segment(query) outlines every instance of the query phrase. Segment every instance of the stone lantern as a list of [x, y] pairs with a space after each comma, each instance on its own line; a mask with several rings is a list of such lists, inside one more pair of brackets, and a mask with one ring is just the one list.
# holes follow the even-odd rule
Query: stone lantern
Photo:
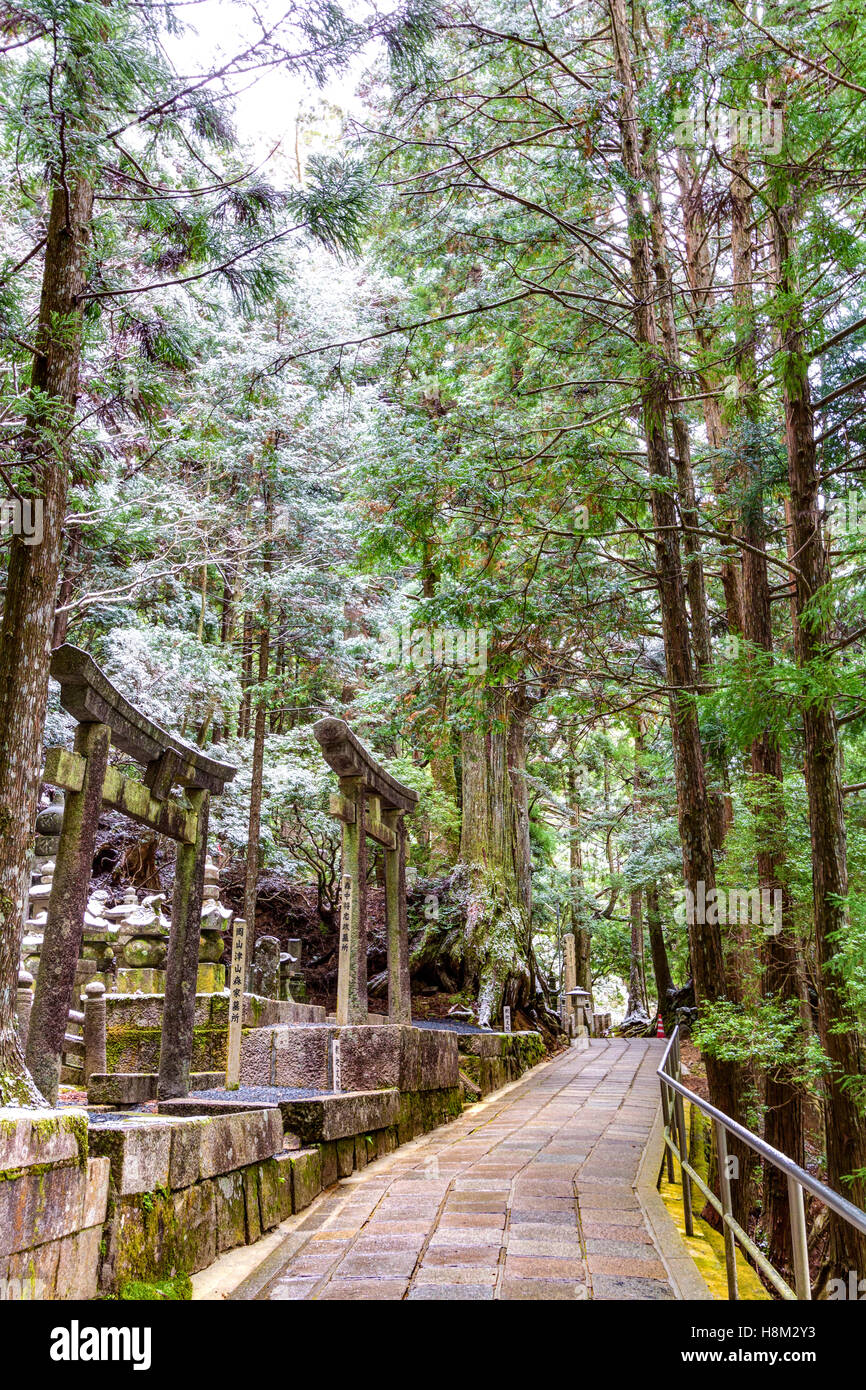
[[62, 827], [65, 803], [63, 790], [55, 789], [52, 793], [51, 803], [37, 814], [35, 825], [36, 832], [34, 866], [37, 872], [41, 870], [47, 860], [56, 860]]

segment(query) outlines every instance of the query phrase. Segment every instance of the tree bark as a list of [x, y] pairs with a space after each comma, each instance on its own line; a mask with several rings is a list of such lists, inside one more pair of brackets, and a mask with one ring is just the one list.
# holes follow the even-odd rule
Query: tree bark
[[573, 740], [569, 740], [569, 751], [567, 769], [567, 781], [570, 812], [569, 845], [570, 918], [572, 932], [575, 940], [576, 972], [577, 987], [585, 990], [591, 994], [591, 932], [585, 921], [582, 905], [584, 884], [580, 826], [581, 815], [580, 794], [576, 772]]
[[646, 887], [646, 914], [652, 964], [656, 990], [658, 1012], [662, 1018], [666, 1033], [670, 1035], [675, 1022], [674, 1016], [670, 1001], [670, 995], [674, 988], [664, 936], [657, 884], [653, 884]]
[[[646, 1010], [647, 1005], [644, 972], [644, 947], [643, 934], [642, 891], [639, 884], [635, 884], [630, 891], [630, 969], [626, 1015], [630, 1016]], [[632, 814], [632, 852], [636, 853], [639, 846], [637, 823], [640, 801], [641, 782], [640, 759], [643, 748], [642, 728], [639, 721], [634, 738], [634, 755]]]
[[[686, 252], [686, 268], [691, 294], [696, 339], [703, 359], [708, 362], [717, 361], [716, 336], [708, 323], [712, 307], [712, 271], [708, 247], [709, 233], [703, 211], [701, 188], [690, 158], [681, 148], [678, 152], [678, 175]], [[719, 452], [728, 435], [719, 404], [720, 384], [716, 370], [704, 368], [700, 376], [707, 441], [712, 451]], [[740, 568], [735, 557], [727, 553], [721, 560], [721, 574], [728, 630], [732, 634], [742, 633], [742, 593]], [[728, 484], [717, 459], [713, 468], [714, 486], [721, 497], [725, 494]], [[723, 520], [719, 529], [733, 535], [731, 523]]]
[[645, 1012], [646, 1007], [645, 1001], [646, 993], [643, 970], [643, 936], [642, 891], [640, 887], [634, 887], [630, 893], [630, 961], [628, 991], [626, 1010], [626, 1017]]
[[243, 691], [240, 708], [237, 729], [238, 737], [244, 738], [249, 736], [251, 721], [251, 712], [250, 689], [253, 678], [253, 663], [254, 629], [253, 615], [248, 609], [243, 616], [241, 686]]
[[63, 564], [63, 574], [57, 599], [57, 610], [55, 614], [51, 645], [53, 650], [66, 642], [69, 619], [68, 605], [71, 600], [74, 587], [76, 568], [81, 538], [80, 526], [72, 525], [68, 527], [65, 558]]
[[[635, 334], [642, 351], [641, 394], [648, 469], [653, 485], [651, 493], [656, 568], [670, 699], [670, 716], [674, 752], [679, 824], [685, 885], [695, 894], [701, 881], [707, 894], [715, 887], [715, 870], [707, 808], [707, 792], [697, 715], [691, 696], [693, 677], [683, 579], [680, 563], [676, 509], [670, 486], [672, 479], [664, 422], [667, 412], [664, 365], [659, 350], [653, 313], [653, 280], [646, 217], [639, 189], [645, 184], [637, 140], [639, 126], [625, 0], [608, 0], [612, 26], [615, 73], [619, 87], [619, 119], [623, 163], [628, 179], [625, 195], [629, 223]], [[719, 924], [693, 922], [689, 928], [690, 950], [697, 1001], [704, 1004], [728, 997]], [[734, 1119], [743, 1120], [747, 1093], [742, 1066], [707, 1055], [707, 1076], [712, 1102]], [[735, 1214], [744, 1220], [748, 1206], [747, 1182], [733, 1184]], [[748, 1171], [748, 1154], [736, 1152], [742, 1175]]]
[[[438, 737], [436, 749], [430, 759], [430, 771], [432, 784], [435, 790], [456, 802], [457, 798], [457, 781], [450, 730], [445, 723], [444, 730]], [[459, 858], [459, 835], [439, 826], [432, 826], [430, 838], [429, 871], [431, 876], [449, 872]]]
[[221, 602], [220, 640], [222, 645], [229, 645], [233, 639], [235, 619], [234, 592], [234, 585], [237, 572], [237, 565], [227, 559], [222, 571], [223, 583]]
[[[798, 997], [798, 950], [792, 903], [784, 879], [784, 806], [781, 750], [767, 729], [751, 743], [751, 770], [758, 798], [759, 818], [757, 865], [760, 889], [782, 896], [781, 922], [768, 933], [766, 924], [762, 945], [763, 995], [785, 1004]], [[750, 429], [735, 437], [741, 483], [746, 502], [741, 529], [746, 546], [742, 553], [743, 637], [772, 660], [773, 638], [760, 455], [756, 458], [750, 444]], [[731, 241], [737, 340], [735, 355], [740, 419], [749, 426], [758, 420], [757, 373], [754, 349], [754, 310], [752, 284], [751, 210], [745, 149], [737, 148], [731, 157], [735, 173], [731, 181]], [[792, 1078], [792, 1067], [783, 1065], [767, 1070], [765, 1082], [765, 1140], [799, 1164], [804, 1163], [803, 1103], [801, 1090]], [[769, 1244], [768, 1257], [777, 1268], [791, 1270], [793, 1261], [787, 1180], [773, 1164], [765, 1163], [763, 1213]]]
[[[805, 776], [809, 807], [821, 1041], [832, 1066], [825, 1085], [825, 1122], [827, 1181], [860, 1207], [866, 1207], [866, 1123], [855, 1098], [864, 1064], [856, 1023], [845, 995], [845, 984], [832, 965], [839, 938], [849, 929], [844, 901], [848, 892], [847, 847], [840, 774], [840, 752], [835, 710], [830, 696], [817, 693], [802, 703]], [[831, 643], [831, 613], [821, 600], [829, 580], [829, 565], [824, 543], [819, 499], [820, 479], [815, 442], [802, 303], [796, 268], [793, 195], [785, 165], [777, 175], [777, 197], [772, 219], [780, 322], [781, 374], [796, 575], [795, 657], [800, 668], [821, 671], [821, 649]], [[847, 1277], [847, 1270], [866, 1270], [866, 1238], [831, 1212], [829, 1258], [834, 1277]]]
[[[698, 688], [706, 684], [712, 662], [712, 650], [704, 569], [699, 533], [700, 520], [697, 504], [688, 424], [681, 405], [668, 399], [668, 411], [674, 446], [674, 456], [685, 559], [685, 577], [691, 623], [692, 641]], [[661, 343], [671, 370], [670, 379], [676, 392], [682, 391], [681, 361], [674, 309], [674, 293], [667, 242], [660, 173], [654, 140], [647, 136], [644, 163], [650, 186], [651, 238]], [[709, 789], [709, 824], [713, 848], [717, 852], [722, 849], [729, 824], [730, 797], [726, 770], [723, 764], [720, 770], [722, 787]]]
[[269, 664], [269, 627], [266, 614], [259, 636], [258, 671], [259, 692], [255, 713], [248, 835], [244, 888], [244, 918], [248, 924], [248, 950], [252, 949], [255, 937], [256, 912], [264, 759], [267, 724], [267, 701], [261, 688], [267, 680]]
[[[712, 661], [712, 654], [703, 561], [698, 530], [699, 523], [688, 425], [681, 406], [672, 401], [669, 405], [669, 416], [673, 438], [680, 510], [683, 526], [683, 548], [686, 558], [686, 581], [691, 617], [692, 637], [697, 675], [704, 681]], [[682, 383], [679, 345], [674, 310], [674, 292], [669, 261], [660, 175], [654, 141], [648, 139], [643, 161], [649, 181], [651, 215], [650, 224], [654, 273], [656, 282], [659, 326], [664, 353], [671, 368], [675, 387], [679, 389]]]
[[52, 629], [68, 484], [68, 442], [77, 401], [82, 317], [78, 299], [84, 288], [93, 199], [91, 185], [80, 179], [52, 192], [38, 323], [22, 456], [34, 497], [42, 500], [42, 543], [27, 546], [21, 537], [12, 538], [0, 641], [0, 1104], [39, 1104], [42, 1100], [24, 1064], [14, 1027], [18, 964], [28, 879], [28, 857], [37, 808]]
[[525, 711], [519, 698], [494, 686], [479, 703], [479, 722], [462, 732], [463, 815], [460, 852], [466, 883], [465, 980], [476, 992], [478, 1021], [484, 1025], [500, 1019], [504, 1002], [515, 1008], [528, 998], [531, 983], [528, 969], [530, 882], [529, 844], [525, 778], [520, 775], [525, 766], [524, 736]]

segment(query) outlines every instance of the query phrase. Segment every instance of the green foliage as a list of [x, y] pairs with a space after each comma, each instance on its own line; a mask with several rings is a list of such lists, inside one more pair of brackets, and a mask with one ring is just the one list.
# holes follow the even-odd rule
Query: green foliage
[[797, 1000], [781, 1001], [764, 997], [747, 1009], [724, 1000], [702, 1006], [698, 1023], [693, 1029], [693, 1038], [704, 1054], [720, 1060], [752, 1064], [762, 1072], [783, 1069], [794, 1081], [816, 1093], [821, 1079], [828, 1072], [829, 1062], [816, 1037], [804, 1035]]
[[431, 848], [435, 843], [450, 842], [455, 844], [459, 842], [461, 820], [460, 813], [455, 797], [443, 788], [435, 785], [429, 764], [421, 766], [409, 756], [385, 760], [385, 764], [393, 776], [419, 793], [419, 809], [406, 821], [409, 837], [411, 861], [423, 878], [431, 870]]
[[152, 1282], [130, 1281], [123, 1285], [118, 1294], [119, 1301], [191, 1301], [193, 1292], [191, 1280], [188, 1274], [181, 1273], [171, 1279]]
[[859, 893], [849, 897], [845, 904], [849, 915], [846, 927], [834, 935], [833, 942], [835, 954], [828, 966], [848, 1000], [850, 1008], [857, 1014], [861, 1028], [866, 1028], [866, 895]]

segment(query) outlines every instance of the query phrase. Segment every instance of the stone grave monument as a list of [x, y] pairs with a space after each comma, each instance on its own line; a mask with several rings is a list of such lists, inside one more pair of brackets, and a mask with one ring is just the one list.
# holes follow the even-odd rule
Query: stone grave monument
[[289, 1002], [298, 1001], [302, 1003], [306, 996], [304, 977], [301, 972], [302, 952], [302, 940], [293, 937], [287, 941], [287, 950], [280, 955], [280, 998]]
[[161, 907], [166, 895], [160, 893], [146, 896], [140, 905], [132, 906], [120, 923], [117, 940], [122, 962], [117, 971], [117, 993], [164, 993], [166, 976], [165, 969], [170, 931], [170, 921], [162, 914]]
[[280, 999], [280, 942], [275, 936], [266, 935], [256, 939], [249, 974], [249, 988], [251, 993], [267, 998]]
[[233, 913], [219, 902], [219, 869], [210, 859], [205, 863], [197, 980], [197, 993], [220, 993], [226, 988], [226, 967], [221, 963], [225, 945], [225, 935], [232, 921]]

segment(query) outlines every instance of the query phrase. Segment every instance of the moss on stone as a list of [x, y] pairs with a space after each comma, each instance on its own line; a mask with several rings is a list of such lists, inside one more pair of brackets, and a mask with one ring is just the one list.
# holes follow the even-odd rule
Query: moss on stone
[[38, 1093], [35, 1089], [32, 1082], [25, 1077], [8, 1072], [0, 1072], [0, 1106], [16, 1108], [31, 1108], [38, 1104]]
[[[158, 1056], [163, 1032], [160, 1027], [140, 1026], [128, 1024], [109, 1028], [106, 1035], [106, 1072], [112, 1074], [123, 1071], [148, 1070], [137, 1065], [142, 1047], [149, 1051], [152, 1057]], [[219, 1070], [225, 1062], [227, 1046], [227, 1027], [209, 1024], [194, 1026], [192, 1047], [193, 1071]]]
[[512, 1035], [516, 1060], [518, 1061], [522, 1070], [527, 1070], [539, 1064], [544, 1058], [546, 1054], [544, 1043], [540, 1034], [535, 1032], [523, 1032]]
[[211, 1239], [215, 1242], [212, 1208], [206, 1224], [195, 1220], [195, 1214], [183, 1199], [200, 1187], [211, 1188], [209, 1182], [174, 1194], [156, 1191], [122, 1199], [118, 1204], [116, 1230], [117, 1260], [114, 1280], [120, 1286], [129, 1281], [149, 1282], [174, 1277], [206, 1266], [212, 1260], [215, 1249], [208, 1256]]
[[291, 1156], [290, 1161], [292, 1173], [292, 1210], [296, 1213], [302, 1210], [312, 1202], [322, 1189], [322, 1154], [318, 1149], [303, 1150]]
[[89, 1152], [89, 1125], [88, 1118], [85, 1114], [68, 1116], [67, 1127], [74, 1135], [78, 1151], [78, 1164], [80, 1168], [86, 1169]]
[[460, 1054], [460, 1067], [465, 1073], [476, 1085], [481, 1086], [481, 1057], [473, 1054]]
[[192, 1297], [192, 1284], [188, 1275], [182, 1273], [171, 1279], [154, 1282], [129, 1281], [122, 1286], [117, 1296], [120, 1301], [189, 1301]]
[[[691, 1256], [702, 1278], [715, 1299], [724, 1300], [728, 1298], [724, 1238], [722, 1233], [716, 1231], [695, 1212], [693, 1216], [693, 1236], [686, 1236], [682, 1188], [682, 1176], [679, 1161], [674, 1159], [675, 1180], [672, 1184], [667, 1179], [667, 1164], [663, 1169], [659, 1193], [679, 1233], [681, 1241]], [[744, 1301], [766, 1301], [772, 1298], [743, 1252], [737, 1245], [735, 1252], [740, 1299]], [[703, 1126], [711, 1123], [686, 1101], [685, 1110], [687, 1125], [692, 1111], [699, 1134], [698, 1151], [702, 1150]], [[706, 1178], [706, 1163], [699, 1155], [695, 1167]]]
[[38, 1176], [40, 1180], [40, 1196], [44, 1186], [44, 1177], [46, 1173], [68, 1165], [55, 1162], [50, 1162], [42, 1164], [29, 1164], [25, 1167], [11, 1168], [0, 1171], [0, 1182], [16, 1181], [26, 1177]]
[[147, 1039], [158, 1040], [161, 1036], [161, 1029], [140, 1027], [130, 1025], [108, 1028], [106, 1034], [106, 1069], [109, 1074], [125, 1069], [130, 1070], [135, 1069], [130, 1067], [122, 1067], [121, 1062], [128, 1060], [128, 1054], [134, 1049], [135, 1056], [142, 1040]]
[[[86, 1113], [51, 1111], [35, 1111], [30, 1118], [30, 1141], [38, 1149], [57, 1136], [65, 1132], [73, 1135], [76, 1141], [79, 1167], [85, 1168], [88, 1156], [88, 1118]], [[6, 1137], [11, 1137], [19, 1122], [15, 1120], [2, 1120], [0, 1124], [0, 1132]], [[27, 1164], [27, 1172], [44, 1171], [46, 1167], [65, 1166], [56, 1162], [45, 1165]], [[7, 1179], [14, 1174], [20, 1176], [20, 1170], [6, 1170], [0, 1177]]]

